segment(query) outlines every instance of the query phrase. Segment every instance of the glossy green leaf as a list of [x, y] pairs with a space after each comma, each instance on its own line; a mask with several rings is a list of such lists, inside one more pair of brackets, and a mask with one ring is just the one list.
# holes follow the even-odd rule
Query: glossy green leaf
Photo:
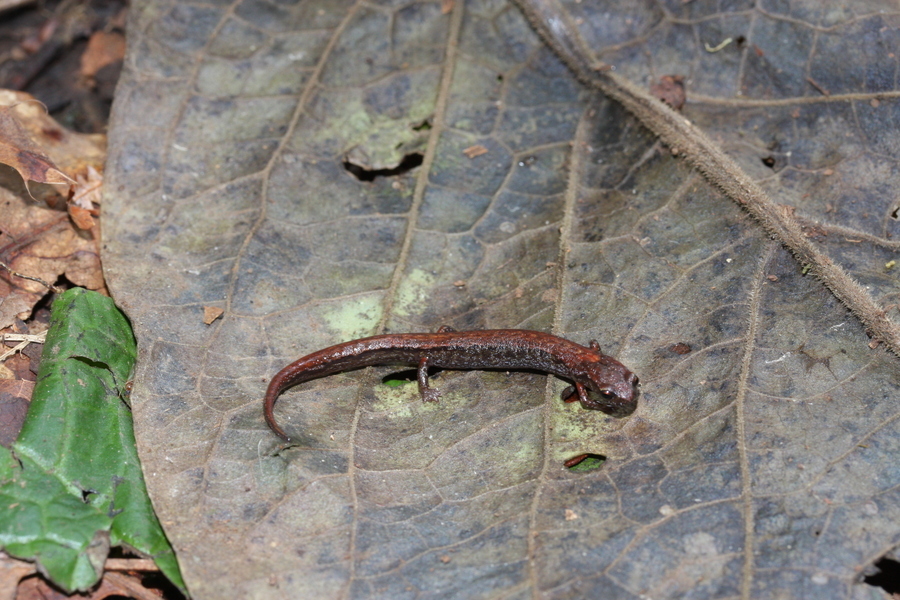
[[124, 388], [135, 362], [136, 344], [129, 324], [110, 298], [82, 289], [71, 289], [55, 301], [33, 398], [24, 426], [12, 450], [0, 449], [0, 507], [0, 543], [11, 556], [37, 561], [51, 579], [67, 591], [88, 589], [99, 580], [109, 547], [123, 545], [153, 558], [165, 575], [183, 590], [184, 586], [175, 557], [150, 504], [135, 448], [131, 412], [125, 401]]

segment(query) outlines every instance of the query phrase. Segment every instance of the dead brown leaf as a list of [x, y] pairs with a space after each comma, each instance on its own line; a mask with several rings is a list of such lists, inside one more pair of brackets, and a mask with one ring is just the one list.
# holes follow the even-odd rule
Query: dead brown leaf
[[125, 37], [117, 32], [97, 31], [90, 36], [87, 47], [81, 57], [81, 72], [83, 76], [91, 78], [95, 76], [102, 68], [123, 60], [125, 51]]
[[[68, 185], [74, 182], [65, 174], [76, 176], [80, 173], [85, 173], [89, 164], [101, 170], [105, 160], [106, 150], [106, 136], [101, 134], [79, 134], [65, 129], [46, 113], [45, 107], [27, 93], [0, 89], [0, 107], [5, 108], [7, 114], [12, 113], [26, 133], [33, 145], [47, 157], [64, 178], [62, 182]], [[0, 144], [3, 135], [0, 129]], [[7, 162], [0, 157], [0, 162]]]
[[[155, 574], [159, 570], [151, 560], [139, 559], [108, 559], [105, 566], [104, 577], [96, 588], [86, 593], [73, 596], [83, 600], [100, 600], [111, 597], [124, 597], [139, 600], [158, 600], [162, 597], [159, 589], [145, 586], [140, 574], [150, 572]], [[34, 564], [9, 557], [6, 553], [0, 551], [0, 600], [66, 600], [74, 597], [63, 593], [54, 588], [38, 575]]]
[[18, 379], [0, 379], [0, 445], [9, 448], [17, 437], [25, 418], [34, 386], [34, 381]]
[[92, 165], [88, 165], [86, 175], [77, 174], [76, 179], [77, 183], [72, 197], [71, 202], [80, 207], [89, 210], [94, 210], [101, 202], [101, 197], [102, 183], [103, 179], [101, 174]]
[[90, 230], [95, 226], [95, 222], [90, 211], [74, 204], [69, 204], [68, 209], [69, 215], [77, 228], [83, 230]]
[[33, 181], [55, 185], [66, 185], [75, 182], [71, 178], [57, 168], [41, 147], [33, 142], [27, 131], [23, 126], [16, 112], [17, 105], [0, 106], [0, 161], [14, 168], [22, 176], [27, 189], [29, 181]]
[[94, 167], [89, 164], [86, 175], [77, 175], [72, 197], [69, 202], [68, 207], [69, 214], [75, 224], [80, 230], [91, 230], [95, 225], [93, 217], [98, 215], [98, 207], [101, 201], [102, 177]]
[[224, 310], [222, 308], [209, 306], [205, 306], [203, 320], [204, 324], [209, 325], [224, 314]]
[[14, 600], [17, 596], [17, 589], [21, 580], [26, 577], [36, 572], [36, 566], [32, 563], [15, 559], [9, 556], [4, 552], [0, 552], [0, 600]]
[[[137, 600], [159, 600], [160, 596], [157, 590], [149, 589], [142, 584], [139, 576], [107, 571], [98, 587], [84, 594], [76, 595], [80, 600], [102, 600], [109, 597], [122, 598], [133, 598]], [[69, 600], [73, 597], [63, 593], [50, 586], [42, 577], [35, 576], [23, 580], [19, 586], [17, 600], [33, 599], [38, 600]]]

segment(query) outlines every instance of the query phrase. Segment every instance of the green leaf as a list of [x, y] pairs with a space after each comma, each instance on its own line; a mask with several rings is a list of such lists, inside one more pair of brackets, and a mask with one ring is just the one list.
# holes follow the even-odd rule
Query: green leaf
[[109, 547], [123, 545], [153, 558], [164, 574], [184, 591], [185, 587], [173, 552], [159, 524], [147, 494], [135, 447], [131, 411], [125, 402], [124, 388], [136, 359], [136, 343], [128, 321], [108, 297], [78, 288], [65, 292], [54, 303], [37, 382], [27, 417], [13, 450], [0, 449], [0, 543], [12, 556], [37, 561], [50, 578], [66, 591], [87, 590], [99, 580]]

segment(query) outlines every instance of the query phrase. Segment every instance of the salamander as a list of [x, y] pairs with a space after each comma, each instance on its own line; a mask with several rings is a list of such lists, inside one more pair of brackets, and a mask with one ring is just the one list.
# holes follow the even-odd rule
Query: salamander
[[[438, 401], [440, 393], [429, 385], [427, 369], [433, 367], [452, 369], [472, 369], [539, 370], [570, 380], [575, 384], [575, 390], [569, 388], [562, 393], [565, 402], [578, 400], [583, 408], [600, 411], [618, 417], [626, 416], [636, 410], [639, 378], [616, 359], [602, 353], [597, 342], [593, 341], [586, 347], [560, 337], [538, 331], [511, 329], [457, 331], [445, 326], [436, 333], [415, 333], [376, 335], [331, 346], [298, 359], [282, 369], [270, 381], [264, 400], [264, 418], [271, 430], [286, 441], [291, 440], [274, 418], [274, 406], [279, 395], [288, 388], [303, 382], [340, 372], [375, 365], [393, 364], [416, 365], [419, 391], [424, 401]], [[588, 390], [597, 393], [594, 397], [588, 396]]]

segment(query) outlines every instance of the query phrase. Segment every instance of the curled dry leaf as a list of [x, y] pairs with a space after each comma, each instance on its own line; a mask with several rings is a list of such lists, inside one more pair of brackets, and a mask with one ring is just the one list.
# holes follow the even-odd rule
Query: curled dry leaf
[[71, 218], [77, 228], [83, 230], [89, 230], [96, 225], [90, 210], [84, 208], [73, 204], [68, 205], [68, 211]]
[[89, 164], [86, 175], [76, 175], [76, 184], [71, 198], [68, 205], [69, 214], [76, 226], [83, 230], [89, 230], [95, 226], [94, 216], [98, 215], [97, 207], [101, 202], [102, 177], [98, 171]]
[[17, 105], [0, 106], [0, 161], [14, 168], [22, 177], [27, 188], [29, 181], [59, 185], [74, 183], [72, 179], [59, 170], [39, 145], [34, 143], [15, 112]]
[[76, 184], [71, 202], [80, 207], [87, 210], [95, 210], [96, 206], [101, 203], [101, 194], [102, 176], [93, 165], [88, 165], [86, 175], [76, 174]]
[[[15, 168], [24, 179], [52, 184], [70, 185], [75, 182], [67, 175], [85, 172], [89, 164], [100, 168], [105, 161], [106, 145], [105, 135], [97, 134], [93, 135], [77, 134], [62, 127], [46, 113], [44, 106], [27, 93], [0, 89], [0, 161]], [[5, 128], [7, 124], [14, 137], [8, 137]]]

